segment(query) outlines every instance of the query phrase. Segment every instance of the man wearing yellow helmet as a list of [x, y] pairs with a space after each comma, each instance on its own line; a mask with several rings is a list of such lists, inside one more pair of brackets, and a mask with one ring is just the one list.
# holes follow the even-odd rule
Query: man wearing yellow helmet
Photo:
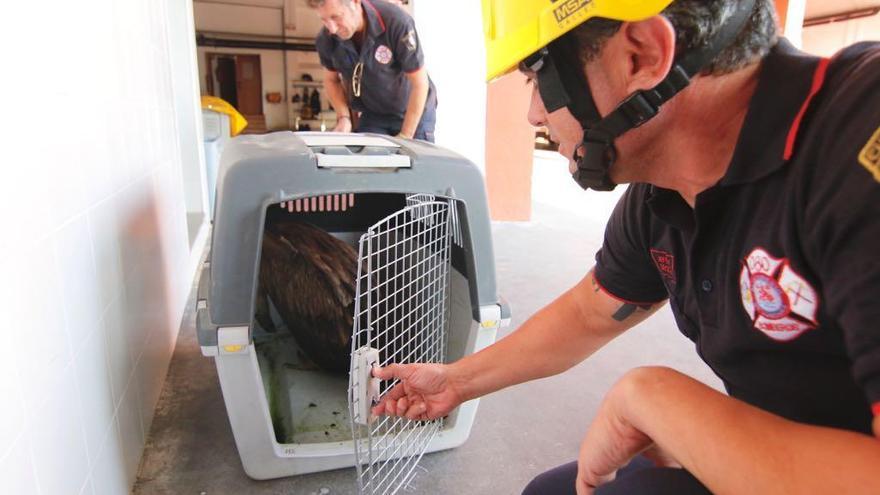
[[[523, 493], [629, 494], [634, 493], [880, 493], [880, 330], [880, 263], [877, 256], [880, 220], [880, 44], [864, 43], [844, 49], [831, 60], [810, 56], [777, 39], [773, 4], [768, 0], [483, 0], [490, 78], [519, 66], [535, 84], [528, 120], [548, 127], [581, 187], [605, 190], [630, 182], [608, 223], [595, 266], [582, 281], [494, 345], [450, 365], [391, 364], [373, 373], [381, 379], [400, 379], [373, 412], [423, 419], [442, 417], [460, 402], [518, 383], [564, 372], [668, 302], [680, 329], [726, 385], [727, 396], [669, 368], [649, 367], [629, 371], [608, 393], [584, 438], [578, 460], [536, 477]], [[639, 453], [660, 465], [646, 466]]]

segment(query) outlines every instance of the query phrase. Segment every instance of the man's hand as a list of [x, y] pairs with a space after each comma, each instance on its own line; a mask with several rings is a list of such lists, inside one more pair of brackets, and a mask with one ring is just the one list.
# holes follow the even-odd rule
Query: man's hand
[[351, 116], [338, 116], [336, 124], [332, 130], [334, 132], [340, 132], [347, 133], [351, 132], [352, 127]]
[[584, 440], [578, 463], [577, 494], [592, 494], [595, 487], [613, 478], [614, 473], [636, 454], [645, 451], [648, 456], [660, 447], [665, 453], [663, 465], [681, 465], [713, 493], [775, 494], [780, 493], [880, 493], [880, 480], [877, 476], [877, 468], [880, 464], [880, 443], [876, 437], [856, 432], [794, 422], [735, 399], [672, 369], [660, 367], [644, 367], [631, 370], [610, 390]]
[[635, 427], [629, 419], [629, 402], [638, 399], [633, 393], [632, 374], [627, 374], [609, 392], [603, 402], [581, 445], [578, 461], [578, 474], [576, 484], [577, 495], [592, 495], [597, 487], [614, 479], [618, 469], [626, 465], [638, 454], [643, 453], [659, 466], [680, 467], [677, 461], [670, 455], [662, 450], [644, 433]]
[[397, 379], [401, 381], [382, 397], [379, 404], [371, 409], [374, 415], [404, 416], [412, 420], [430, 420], [446, 416], [462, 402], [462, 395], [452, 382], [448, 365], [438, 364], [392, 364], [383, 368], [373, 369], [373, 376], [385, 380]]

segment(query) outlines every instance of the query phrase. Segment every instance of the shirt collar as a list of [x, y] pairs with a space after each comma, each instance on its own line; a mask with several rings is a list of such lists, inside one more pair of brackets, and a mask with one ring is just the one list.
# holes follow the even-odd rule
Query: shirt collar
[[747, 183], [757, 181], [782, 167], [786, 161], [784, 157], [788, 135], [801, 109], [809, 99], [814, 74], [820, 59], [797, 50], [783, 37], [761, 63], [757, 87], [752, 98], [728, 169], [719, 184], [723, 186]]
[[679, 194], [675, 191], [658, 187], [653, 185], [646, 185], [647, 189], [645, 202], [652, 213], [666, 223], [680, 230], [685, 231], [693, 230], [694, 226], [694, 219], [692, 210]]
[[[783, 37], [766, 57], [762, 60], [756, 90], [750, 101], [745, 120], [738, 139], [730, 165], [718, 185], [700, 193], [697, 198], [697, 208], [715, 199], [722, 194], [724, 186], [754, 182], [776, 171], [786, 163], [785, 150], [789, 134], [801, 110], [810, 99], [814, 76], [820, 59], [797, 50]], [[646, 203], [653, 213], [665, 222], [681, 230], [688, 231], [695, 227], [693, 212], [677, 192], [649, 185], [646, 197]]]
[[385, 32], [386, 29], [385, 22], [381, 14], [370, 0], [362, 0], [361, 4], [364, 12], [365, 20], [367, 24], [367, 32], [370, 37], [375, 37], [380, 35]]

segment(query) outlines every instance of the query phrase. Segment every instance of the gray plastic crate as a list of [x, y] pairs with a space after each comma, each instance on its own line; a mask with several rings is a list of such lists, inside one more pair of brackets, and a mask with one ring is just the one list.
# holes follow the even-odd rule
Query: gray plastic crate
[[[278, 336], [266, 337], [253, 319], [263, 227], [280, 214], [299, 215], [355, 247], [360, 237], [392, 215], [417, 215], [421, 204], [448, 206], [449, 249], [444, 308], [442, 361], [451, 362], [493, 343], [498, 328], [510, 320], [507, 306], [497, 295], [489, 216], [482, 174], [465, 158], [429, 143], [371, 135], [280, 132], [236, 137], [225, 148], [218, 177], [216, 207], [209, 259], [202, 268], [198, 291], [197, 332], [203, 354], [215, 359], [227, 411], [244, 469], [251, 478], [266, 479], [355, 466], [355, 451], [364, 440], [350, 422], [349, 379], [312, 370], [297, 369], [296, 343]], [[436, 430], [417, 454], [457, 447], [468, 438], [479, 401], [466, 402], [434, 426]], [[300, 212], [283, 213], [278, 203], [296, 201]], [[277, 360], [288, 360], [279, 372]], [[346, 199], [344, 210], [338, 198]]]

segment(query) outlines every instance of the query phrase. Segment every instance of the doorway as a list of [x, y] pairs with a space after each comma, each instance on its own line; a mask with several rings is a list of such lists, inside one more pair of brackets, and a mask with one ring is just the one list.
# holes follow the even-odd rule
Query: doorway
[[220, 53], [207, 53], [207, 66], [209, 70], [206, 76], [207, 92], [213, 96], [217, 96], [225, 100], [235, 107], [248, 120], [249, 125], [244, 132], [265, 132], [265, 118], [263, 114], [262, 95], [261, 55]]
[[218, 83], [219, 97], [238, 108], [238, 104], [236, 68], [235, 60], [233, 56], [222, 56], [216, 58], [217, 66], [214, 72], [214, 77]]

